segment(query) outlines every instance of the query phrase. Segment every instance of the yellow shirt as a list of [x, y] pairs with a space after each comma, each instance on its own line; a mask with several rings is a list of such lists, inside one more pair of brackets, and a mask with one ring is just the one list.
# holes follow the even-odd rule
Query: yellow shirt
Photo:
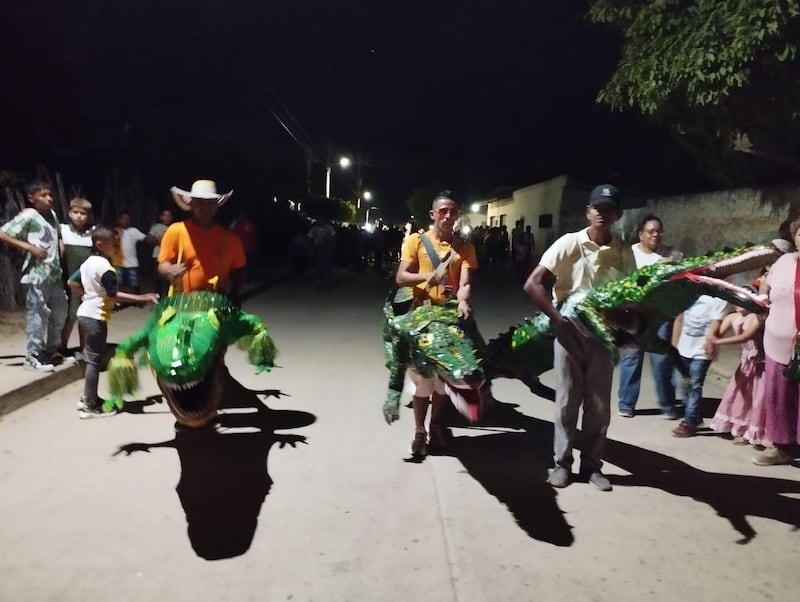
[[[438, 240], [430, 233], [425, 234], [431, 242], [440, 260], [444, 259], [449, 251], [455, 255], [447, 267], [446, 281], [442, 284], [432, 287], [426, 291], [426, 283], [420, 283], [414, 287], [414, 300], [418, 303], [428, 299], [435, 304], [441, 304], [451, 297], [455, 297], [459, 287], [462, 268], [464, 266], [474, 270], [478, 265], [475, 249], [471, 243], [463, 243], [457, 242], [453, 245], [445, 241]], [[425, 248], [420, 234], [414, 232], [404, 240], [401, 252], [401, 262], [409, 262], [409, 271], [418, 273], [433, 272], [435, 268]]]

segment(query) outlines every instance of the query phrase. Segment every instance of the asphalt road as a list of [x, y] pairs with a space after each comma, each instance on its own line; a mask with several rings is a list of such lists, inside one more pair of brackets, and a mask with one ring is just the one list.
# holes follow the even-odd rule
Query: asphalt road
[[[380, 308], [388, 283], [375, 275], [343, 275], [334, 290], [317, 290], [312, 282], [287, 281], [250, 298], [245, 308], [265, 317], [280, 348], [279, 369], [256, 377], [235, 348], [226, 360], [239, 385], [231, 388], [219, 435], [174, 436], [172, 420], [148, 372], [142, 371], [144, 390], [126, 414], [81, 422], [75, 410], [80, 381], [4, 417], [0, 427], [0, 601], [298, 600], [302, 601], [399, 600], [789, 600], [797, 596], [800, 536], [800, 470], [792, 467], [756, 467], [748, 461], [753, 452], [710, 434], [682, 441], [669, 436], [673, 424], [658, 417], [650, 384], [644, 384], [640, 408], [652, 411], [628, 420], [613, 415], [605, 469], [615, 489], [605, 494], [582, 482], [556, 492], [544, 482], [551, 462], [552, 404], [513, 381], [497, 381], [495, 395], [506, 404], [492, 423], [475, 428], [455, 427], [449, 452], [418, 464], [405, 461], [413, 429], [410, 409], [392, 427], [384, 424], [380, 410], [386, 384], [380, 336]], [[475, 303], [480, 330], [490, 337], [532, 310], [517, 286], [506, 278], [484, 274], [478, 279]], [[724, 384], [711, 379], [705, 388], [711, 414]]]

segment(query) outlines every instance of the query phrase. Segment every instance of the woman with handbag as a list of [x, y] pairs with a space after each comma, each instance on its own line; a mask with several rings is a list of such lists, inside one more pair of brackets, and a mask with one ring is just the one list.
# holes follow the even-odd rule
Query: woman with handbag
[[800, 439], [800, 351], [800, 263], [797, 249], [800, 249], [800, 218], [790, 223], [790, 234], [797, 251], [781, 256], [770, 269], [761, 291], [769, 296], [770, 310], [765, 322], [764, 339], [765, 365], [764, 369], [765, 385], [765, 438], [773, 442], [773, 446], [755, 457], [753, 461], [756, 465], [763, 466], [790, 464], [796, 455], [797, 444]]

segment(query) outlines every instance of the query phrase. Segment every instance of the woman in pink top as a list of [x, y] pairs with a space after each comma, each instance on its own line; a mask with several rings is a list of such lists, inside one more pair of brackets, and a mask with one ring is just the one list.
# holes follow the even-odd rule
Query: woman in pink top
[[[795, 312], [794, 289], [800, 285], [796, 280], [796, 270], [798, 259], [798, 252], [783, 254], [772, 267], [767, 276], [765, 292], [770, 296], [770, 310], [765, 322], [764, 339], [765, 365], [765, 438], [772, 441], [774, 445], [753, 459], [754, 464], [764, 466], [768, 465], [791, 464], [793, 448], [800, 439], [800, 383], [786, 378], [783, 373], [791, 358], [798, 329]], [[800, 249], [800, 218], [790, 224], [790, 233], [796, 249]]]

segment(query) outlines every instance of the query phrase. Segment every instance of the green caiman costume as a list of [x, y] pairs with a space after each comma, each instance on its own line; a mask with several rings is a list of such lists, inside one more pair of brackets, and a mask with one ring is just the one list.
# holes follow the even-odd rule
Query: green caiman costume
[[[398, 419], [406, 367], [412, 365], [425, 377], [437, 375], [444, 381], [448, 395], [460, 412], [473, 422], [480, 418], [482, 388], [485, 382], [498, 377], [515, 378], [532, 387], [542, 373], [552, 369], [554, 333], [548, 317], [541, 312], [485, 344], [474, 326], [459, 319], [456, 304], [438, 306], [424, 305], [410, 310], [410, 293], [404, 288], [391, 293], [384, 306], [384, 325], [383, 334], [386, 365], [390, 372], [388, 391], [383, 407], [384, 418], [390, 423]], [[597, 337], [609, 348], [616, 360], [619, 347], [634, 344], [651, 351], [677, 353], [674, 349], [656, 336], [660, 324], [677, 316], [689, 307], [703, 294], [719, 297], [758, 313], [767, 311], [764, 301], [746, 289], [732, 285], [723, 279], [733, 274], [771, 265], [785, 251], [772, 243], [746, 246], [675, 261], [667, 261], [644, 267], [623, 278], [601, 285], [582, 295], [572, 295], [559, 309], [584, 335]]]
[[256, 316], [242, 311], [226, 296], [211, 292], [192, 292], [163, 298], [153, 309], [147, 322], [141, 330], [120, 342], [109, 364], [109, 384], [111, 396], [104, 406], [106, 412], [123, 406], [123, 395], [134, 393], [138, 388], [138, 369], [133, 357], [141, 350], [146, 350], [145, 357], [170, 408], [179, 424], [190, 427], [201, 427], [213, 420], [220, 405], [227, 373], [223, 360], [227, 347], [238, 341], [241, 347], [247, 349], [249, 359], [258, 373], [269, 370], [274, 366], [276, 348], [264, 322]]

